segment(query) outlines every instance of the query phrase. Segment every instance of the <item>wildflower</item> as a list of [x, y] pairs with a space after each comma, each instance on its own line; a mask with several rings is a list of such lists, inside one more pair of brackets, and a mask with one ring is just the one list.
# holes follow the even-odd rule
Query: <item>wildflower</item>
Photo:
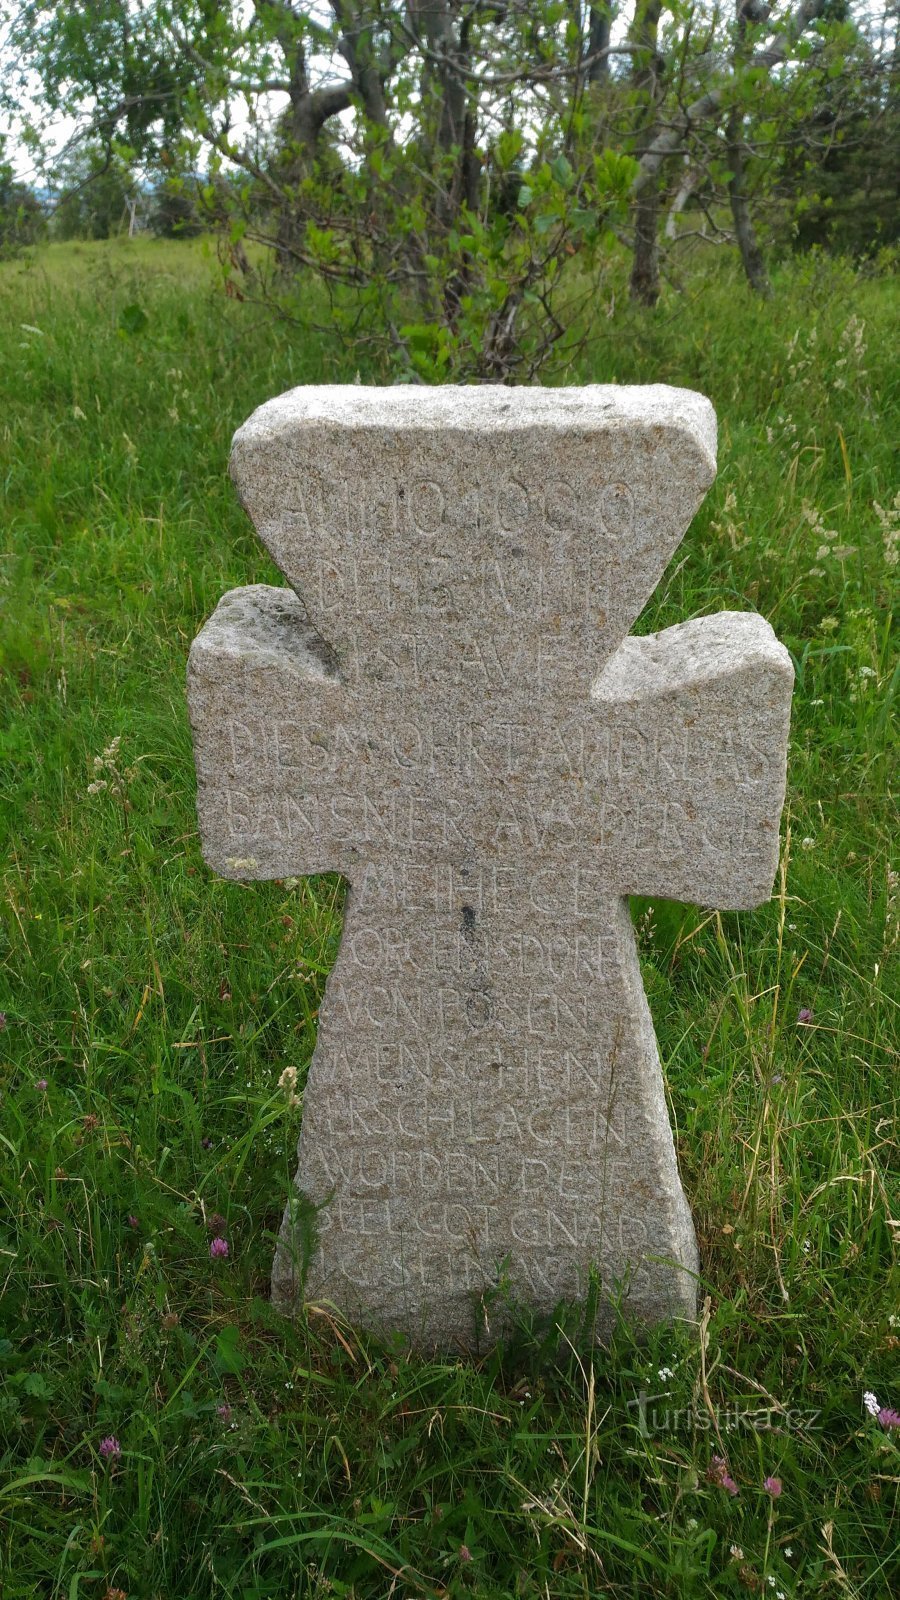
[[45, 1078], [40, 1078], [35, 1081], [34, 1088], [41, 1093], [46, 1092], [48, 1085], [48, 1080]]
[[658, 1379], [663, 1382], [670, 1380], [674, 1377], [674, 1370], [667, 1366], [662, 1366], [658, 1371]]
[[790, 1559], [793, 1555], [793, 1549], [789, 1546], [784, 1546], [783, 1553], [786, 1559]]
[[209, 1248], [209, 1254], [212, 1259], [227, 1259], [229, 1255], [229, 1246], [227, 1240], [222, 1237], [216, 1237], [211, 1242]]
[[710, 1482], [723, 1489], [733, 1496], [737, 1496], [739, 1492], [738, 1485], [730, 1474], [725, 1458], [718, 1455], [713, 1455], [707, 1472], [707, 1476]]
[[216, 1410], [217, 1415], [224, 1423], [230, 1420], [232, 1413], [230, 1405], [224, 1402], [217, 1405]]
[[893, 501], [893, 508], [884, 509], [875, 501], [873, 507], [882, 529], [884, 545], [884, 559], [887, 565], [897, 565], [900, 558], [900, 490]]
[[471, 1553], [466, 1545], [462, 1544], [459, 1549], [459, 1560], [464, 1563], [471, 1562], [472, 1558]]
[[138, 1217], [134, 1214], [129, 1214], [127, 1218], [127, 1224], [131, 1229], [136, 1230], [138, 1229], [140, 1225]]
[[296, 1092], [297, 1072], [296, 1066], [290, 1065], [285, 1067], [278, 1080], [278, 1087], [285, 1096], [289, 1107], [294, 1108], [300, 1104], [299, 1098]]
[[743, 1560], [744, 1558], [743, 1548], [733, 1542], [729, 1548], [729, 1552], [733, 1560]]
[[6, 1030], [7, 1025], [7, 1017], [5, 1012], [0, 1011], [0, 1031]]
[[900, 1428], [900, 1412], [893, 1408], [883, 1407], [877, 1412], [877, 1419], [880, 1425], [887, 1430]]
[[781, 1481], [778, 1477], [769, 1475], [764, 1482], [764, 1490], [774, 1499], [779, 1498], [783, 1491], [783, 1486]]
[[872, 1416], [877, 1416], [880, 1410], [879, 1403], [875, 1395], [870, 1390], [863, 1393], [863, 1404], [866, 1411]]
[[797, 1025], [807, 1025], [811, 1023], [812, 1019], [812, 1010], [807, 1007], [803, 1007], [798, 1011], [797, 1020]]
[[212, 1148], [213, 1140], [207, 1136], [202, 1139], [201, 1143], [203, 1149], [208, 1150]]
[[815, 846], [815, 838], [811, 836], [805, 836], [801, 841], [802, 848], [805, 850], [812, 850]]
[[100, 1442], [98, 1449], [100, 1455], [103, 1459], [108, 1461], [118, 1459], [121, 1455], [121, 1446], [116, 1436], [109, 1435], [103, 1438]]
[[227, 1222], [224, 1216], [216, 1212], [209, 1215], [206, 1220], [206, 1226], [210, 1233], [217, 1236], [221, 1236], [227, 1226]]

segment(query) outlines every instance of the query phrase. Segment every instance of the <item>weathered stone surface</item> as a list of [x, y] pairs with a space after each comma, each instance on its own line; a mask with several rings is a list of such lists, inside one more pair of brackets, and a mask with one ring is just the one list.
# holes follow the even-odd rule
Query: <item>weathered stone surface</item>
[[[634, 892], [729, 908], [756, 906], [769, 895], [776, 865], [792, 679], [791, 659], [760, 616], [725, 612], [640, 638], [626, 638], [715, 474], [715, 419], [710, 403], [693, 392], [657, 387], [561, 390], [300, 388], [261, 407], [235, 437], [232, 470], [242, 501], [292, 589], [253, 586], [228, 593], [191, 648], [189, 685], [204, 856], [216, 872], [243, 880], [339, 870], [350, 882], [341, 951], [327, 987], [304, 1105], [297, 1186], [323, 1210], [305, 1294], [429, 1346], [472, 1341], [484, 1294], [502, 1277], [514, 1297], [541, 1308], [585, 1293], [592, 1266], [640, 1320], [695, 1313], [696, 1243], [676, 1164], [656, 1047], [625, 897]], [[298, 1231], [287, 1214], [274, 1268], [273, 1296], [288, 1308], [298, 1297]]]

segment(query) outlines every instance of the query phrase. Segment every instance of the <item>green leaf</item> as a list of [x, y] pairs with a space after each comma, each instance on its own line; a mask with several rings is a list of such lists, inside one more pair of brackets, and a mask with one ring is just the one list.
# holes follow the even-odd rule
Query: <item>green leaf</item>
[[138, 303], [131, 303], [122, 309], [119, 318], [119, 327], [122, 332], [130, 336], [143, 332], [149, 324], [149, 316]]
[[517, 203], [519, 208], [524, 209], [533, 201], [533, 190], [531, 186], [527, 184], [522, 184], [519, 190]]
[[558, 154], [551, 164], [551, 172], [555, 180], [562, 185], [568, 186], [573, 178], [573, 170], [567, 158], [562, 154]]
[[508, 169], [513, 163], [521, 152], [524, 142], [524, 137], [520, 129], [504, 130], [500, 135], [497, 142], [496, 151], [497, 162], [501, 169]]
[[433, 350], [439, 341], [439, 331], [436, 325], [423, 323], [404, 324], [400, 329], [401, 336], [408, 344], [412, 350], [426, 351]]
[[235, 1374], [240, 1373], [247, 1360], [239, 1348], [239, 1329], [233, 1325], [228, 1325], [217, 1335], [214, 1361], [220, 1371]]

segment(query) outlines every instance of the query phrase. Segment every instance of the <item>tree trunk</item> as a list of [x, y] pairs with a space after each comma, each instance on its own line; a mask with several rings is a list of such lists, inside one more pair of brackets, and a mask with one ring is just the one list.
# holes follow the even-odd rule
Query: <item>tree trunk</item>
[[[481, 167], [477, 151], [477, 102], [467, 77], [472, 65], [471, 28], [475, 10], [463, 14], [456, 32], [456, 15], [452, 0], [408, 0], [407, 8], [411, 28], [425, 56], [424, 100], [431, 99], [436, 117], [435, 133], [437, 188], [434, 205], [434, 218], [439, 230], [450, 230], [457, 222], [461, 208], [477, 209]], [[470, 279], [465, 255], [461, 256], [459, 269], [447, 278], [442, 289], [443, 314], [448, 325], [453, 328]]]
[[[644, 102], [634, 148], [638, 159], [652, 144], [655, 136], [658, 107], [662, 91], [661, 81], [663, 65], [657, 53], [658, 29], [663, 0], [638, 0], [630, 32], [631, 41], [642, 48], [633, 57], [631, 84], [636, 96], [644, 96]], [[660, 207], [660, 196], [658, 184], [648, 184], [636, 200], [634, 253], [630, 283], [631, 299], [648, 306], [655, 305], [659, 297], [658, 223]]]
[[607, 0], [607, 4], [589, 7], [588, 47], [587, 54], [588, 58], [587, 79], [591, 85], [609, 80], [609, 56], [597, 54], [609, 49], [612, 23], [617, 8], [613, 0]]
[[766, 297], [771, 294], [771, 287], [766, 270], [764, 259], [754, 229], [746, 192], [743, 147], [740, 113], [735, 108], [729, 116], [727, 131], [727, 156], [731, 176], [728, 187], [730, 204], [737, 242], [748, 283], [754, 291]]
[[697, 186], [701, 175], [695, 167], [687, 166], [684, 175], [670, 207], [667, 218], [664, 232], [666, 240], [674, 240], [678, 238], [677, 220]]
[[653, 188], [641, 196], [636, 204], [634, 249], [630, 285], [630, 294], [632, 299], [651, 307], [657, 303], [660, 290], [658, 236], [658, 221], [660, 205], [659, 191]]

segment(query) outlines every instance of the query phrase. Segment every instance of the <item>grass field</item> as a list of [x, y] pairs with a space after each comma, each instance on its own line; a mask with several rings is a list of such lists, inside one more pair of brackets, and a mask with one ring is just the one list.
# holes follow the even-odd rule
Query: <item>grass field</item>
[[[608, 1349], [591, 1350], [567, 1316], [567, 1342], [529, 1328], [480, 1363], [410, 1359], [319, 1312], [287, 1325], [266, 1304], [273, 1241], [291, 1174], [300, 1114], [277, 1089], [284, 1065], [309, 1062], [318, 1002], [340, 932], [336, 881], [240, 886], [213, 879], [199, 857], [183, 676], [189, 642], [226, 587], [275, 576], [225, 476], [230, 434], [258, 402], [296, 382], [355, 376], [355, 353], [272, 326], [258, 309], [226, 297], [203, 246], [124, 242], [52, 248], [0, 268], [3, 516], [0, 580], [3, 847], [0, 976], [0, 1596], [148, 1600], [291, 1597], [889, 1596], [900, 1583], [900, 1431], [864, 1410], [863, 1391], [900, 1410], [897, 983], [900, 883], [888, 796], [899, 670], [890, 635], [900, 544], [891, 451], [898, 433], [897, 283], [814, 258], [777, 273], [774, 301], [756, 304], [726, 263], [647, 314], [616, 308], [572, 377], [685, 383], [711, 395], [720, 417], [720, 478], [640, 623], [642, 632], [723, 607], [758, 607], [791, 649], [797, 669], [780, 892], [759, 912], [718, 917], [672, 903], [634, 906], [682, 1166], [699, 1233], [706, 1305], [700, 1341], [663, 1329], [641, 1346], [623, 1326]], [[214, 1231], [228, 1239], [228, 1259], [209, 1258]]]

